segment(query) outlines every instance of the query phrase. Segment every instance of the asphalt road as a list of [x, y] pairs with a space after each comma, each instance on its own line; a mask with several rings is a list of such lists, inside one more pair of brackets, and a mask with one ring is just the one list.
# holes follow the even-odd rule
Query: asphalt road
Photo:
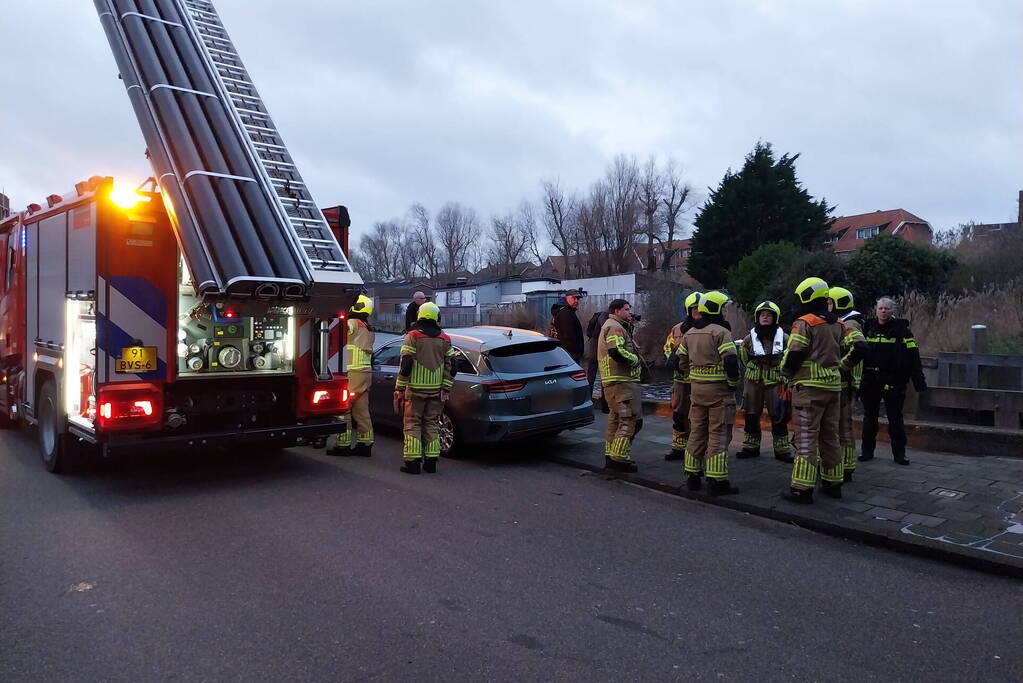
[[[501, 449], [467, 461], [442, 461], [437, 476], [399, 474], [398, 440], [382, 435], [373, 459], [334, 459], [299, 449], [268, 456], [162, 457], [109, 462], [87, 474], [59, 478], [44, 472], [28, 434], [0, 435], [0, 681], [87, 680], [802, 680], [853, 681], [1023, 680], [1023, 584], [866, 546], [652, 492]], [[557, 444], [548, 441], [529, 445], [533, 455]]]

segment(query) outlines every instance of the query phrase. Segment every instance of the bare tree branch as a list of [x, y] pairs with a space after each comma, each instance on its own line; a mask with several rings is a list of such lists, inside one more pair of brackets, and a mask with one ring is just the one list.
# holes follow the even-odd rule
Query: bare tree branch
[[668, 157], [663, 174], [665, 187], [662, 199], [663, 207], [663, 217], [666, 229], [666, 244], [663, 251], [661, 269], [665, 271], [669, 269], [672, 260], [678, 250], [672, 247], [679, 225], [679, 219], [695, 206], [695, 196], [693, 188], [689, 182], [684, 179], [681, 169], [675, 159]]
[[429, 213], [421, 203], [413, 203], [407, 213], [409, 226], [410, 240], [414, 246], [419, 259], [418, 268], [428, 278], [434, 278], [440, 270], [440, 257], [436, 239], [430, 221]]
[[474, 270], [481, 260], [482, 250], [471, 248], [479, 244], [481, 231], [477, 215], [472, 208], [463, 206], [456, 202], [448, 202], [439, 211], [436, 218], [436, 235], [441, 247], [441, 259], [448, 273], [460, 270]]
[[658, 220], [658, 214], [664, 191], [665, 179], [657, 168], [655, 156], [651, 155], [643, 167], [639, 183], [638, 200], [643, 217], [643, 232], [647, 239], [646, 270], [651, 271], [657, 269], [656, 258], [653, 247], [654, 241], [660, 239], [663, 224]]

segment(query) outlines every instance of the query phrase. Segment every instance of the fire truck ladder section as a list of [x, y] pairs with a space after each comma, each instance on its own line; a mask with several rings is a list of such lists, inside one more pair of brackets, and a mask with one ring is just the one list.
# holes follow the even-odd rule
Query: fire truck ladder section
[[269, 301], [312, 301], [335, 312], [354, 298], [363, 281], [353, 272], [336, 239], [311, 196], [211, 2], [207, 0], [94, 0], [148, 147], [149, 155], [197, 292], [206, 297], [252, 298]]

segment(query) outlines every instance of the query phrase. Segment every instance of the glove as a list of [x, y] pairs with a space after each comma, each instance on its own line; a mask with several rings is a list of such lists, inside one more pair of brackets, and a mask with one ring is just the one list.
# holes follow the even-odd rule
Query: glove
[[399, 390], [395, 390], [393, 394], [393, 410], [396, 415], [401, 415], [403, 406], [403, 392]]
[[913, 379], [913, 386], [917, 393], [925, 393], [928, 389], [925, 378]]
[[450, 391], [446, 389], [441, 389], [440, 394], [440, 399], [442, 404], [446, 404], [450, 398]]

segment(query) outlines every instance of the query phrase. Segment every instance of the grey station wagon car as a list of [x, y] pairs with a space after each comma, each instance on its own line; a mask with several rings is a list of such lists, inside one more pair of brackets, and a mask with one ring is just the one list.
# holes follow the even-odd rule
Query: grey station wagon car
[[[446, 329], [456, 351], [456, 375], [450, 398], [441, 419], [441, 452], [446, 456], [467, 445], [547, 435], [588, 425], [595, 420], [585, 373], [554, 340], [535, 332], [513, 328], [484, 326]], [[394, 413], [392, 400], [402, 341], [401, 337], [382, 344], [374, 353], [372, 363], [371, 410], [374, 422], [401, 428], [401, 416]]]

